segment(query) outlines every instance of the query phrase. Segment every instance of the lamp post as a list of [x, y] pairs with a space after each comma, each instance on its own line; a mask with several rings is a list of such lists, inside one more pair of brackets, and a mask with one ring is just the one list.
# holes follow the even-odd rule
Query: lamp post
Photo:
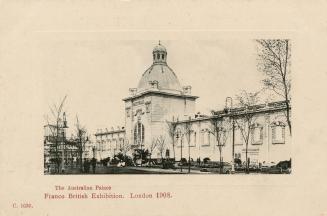
[[65, 159], [65, 145], [64, 136], [65, 136], [64, 132], [64, 128], [62, 128], [62, 147], [61, 151], [62, 149], [61, 156], [62, 156], [61, 159], [61, 172], [63, 173], [65, 169], [64, 165]]
[[141, 166], [140, 164], [141, 168], [143, 164], [143, 151], [142, 144], [143, 143], [139, 142], [141, 151], [140, 150], [141, 162]]
[[226, 103], [225, 105], [227, 109], [227, 103], [229, 99], [230, 101], [230, 106], [229, 111], [231, 116], [232, 122], [232, 168], [231, 172], [232, 174], [235, 173], [235, 157], [234, 159], [235, 155], [235, 124], [234, 117], [232, 113], [233, 105], [233, 101], [232, 97], [226, 97]]
[[188, 131], [186, 131], [188, 138], [187, 136], [188, 146], [188, 173], [190, 173], [190, 165], [191, 167], [190, 161], [191, 163], [190, 158], [190, 142], [192, 129], [191, 131], [190, 126], [191, 122], [191, 118], [190, 116], [186, 124], [189, 124], [186, 126], [186, 130]]
[[61, 171], [64, 172], [65, 170], [65, 154], [66, 148], [65, 141], [66, 143], [65, 134], [65, 129], [69, 128], [68, 127], [67, 124], [66, 115], [64, 111], [63, 114], [63, 119], [62, 124], [63, 122], [62, 129], [62, 154], [61, 167]]
[[182, 136], [179, 131], [178, 131], [176, 135], [177, 141], [180, 137], [181, 139], [181, 155], [180, 162], [181, 170], [180, 170], [182, 173], [182, 147], [183, 143], [182, 140]]
[[184, 137], [182, 133], [181, 135], [181, 161], [180, 159], [181, 163], [181, 171], [182, 173], [183, 169], [182, 157], [183, 143], [183, 139]]
[[190, 161], [191, 163], [190, 158], [190, 131], [188, 134], [188, 139], [189, 137], [188, 142], [188, 152], [189, 156], [188, 161], [188, 173], [190, 173], [190, 165], [191, 167]]
[[92, 148], [93, 156], [94, 159], [96, 157], [95, 153], [96, 149], [94, 145]]

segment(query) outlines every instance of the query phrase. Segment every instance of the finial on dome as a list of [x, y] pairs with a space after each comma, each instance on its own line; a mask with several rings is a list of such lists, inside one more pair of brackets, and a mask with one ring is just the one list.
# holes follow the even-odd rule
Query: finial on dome
[[158, 43], [159, 44], [155, 46], [153, 50], [153, 62], [156, 63], [164, 63], [165, 65], [166, 61], [167, 53], [166, 49], [162, 44], [161, 46], [161, 42], [159, 39]]

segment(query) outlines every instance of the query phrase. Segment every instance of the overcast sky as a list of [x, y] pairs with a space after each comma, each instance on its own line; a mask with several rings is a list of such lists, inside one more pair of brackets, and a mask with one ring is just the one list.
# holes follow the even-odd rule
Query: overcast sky
[[[87, 127], [89, 131], [94, 131], [98, 128], [124, 126], [124, 103], [122, 99], [128, 95], [128, 89], [137, 86], [142, 74], [152, 63], [152, 49], [159, 41], [121, 40], [59, 40], [43, 41], [38, 48], [43, 53], [39, 63], [43, 70], [43, 79], [45, 102], [49, 107], [54, 103], [58, 104], [61, 99], [67, 94], [65, 107], [70, 125], [76, 121], [74, 115], [78, 114], [81, 123]], [[253, 40], [233, 40], [197, 40], [193, 41], [165, 40], [160, 42], [167, 48], [168, 56], [168, 65], [173, 69], [182, 85], [191, 85], [193, 94], [199, 97], [196, 106], [196, 111], [207, 113], [214, 109], [223, 108], [227, 96], [234, 96], [244, 89], [250, 91], [258, 91], [262, 86], [260, 82], [262, 75], [256, 68], [256, 47]], [[45, 114], [50, 112], [46, 109]]]
[[[122, 99], [128, 95], [128, 89], [137, 86], [142, 74], [152, 63], [152, 49], [159, 42], [152, 40], [99, 40], [93, 38], [87, 40], [63, 39], [42, 41], [38, 47], [41, 54], [40, 65], [43, 71], [44, 99], [46, 104], [50, 107], [53, 103], [57, 103], [67, 94], [65, 107], [70, 125], [75, 122], [75, 115], [78, 114], [81, 123], [87, 127], [89, 131], [94, 131], [98, 128], [109, 128], [113, 126], [124, 126], [124, 103]], [[223, 40], [162, 40], [161, 44], [165, 46], [168, 52], [167, 61], [169, 66], [173, 69], [182, 85], [192, 85], [192, 95], [200, 96], [196, 104], [196, 111], [207, 113], [214, 109], [223, 108], [227, 96], [234, 96], [242, 90], [256, 91], [263, 87], [260, 82], [262, 75], [256, 68], [256, 45], [253, 40], [225, 39]], [[49, 109], [44, 111], [49, 114]]]

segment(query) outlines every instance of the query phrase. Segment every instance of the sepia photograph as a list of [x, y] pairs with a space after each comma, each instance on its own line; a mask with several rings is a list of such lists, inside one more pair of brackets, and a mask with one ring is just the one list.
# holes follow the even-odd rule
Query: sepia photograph
[[92, 216], [137, 216], [208, 216], [212, 215], [235, 216], [327, 216], [326, 154], [327, 148], [327, 104], [325, 98], [327, 74], [326, 69], [327, 26], [326, 1], [318, 0], [314, 2], [287, 0], [247, 1], [195, 0], [169, 1], [102, 0], [10, 1], [2, 0], [0, 7], [0, 216], [22, 215], [41, 216], [83, 215]]
[[[88, 57], [93, 61], [79, 61], [80, 67], [93, 68], [91, 78], [81, 85], [65, 85], [65, 90], [74, 92], [82, 88], [96, 88], [93, 100], [83, 93], [76, 95], [52, 95], [58, 98], [63, 97], [58, 101], [50, 100], [48, 108], [45, 112], [44, 139], [44, 174], [205, 174], [291, 174], [292, 123], [291, 118], [291, 41], [287, 39], [259, 39], [235, 40], [184, 41], [121, 41], [109, 48], [112, 42], [104, 42], [104, 46], [100, 47], [101, 40], [90, 43], [68, 44], [68, 49], [89, 49]], [[62, 65], [57, 75], [66, 82], [79, 83], [83, 76], [89, 76], [90, 72], [80, 73], [84, 71], [71, 72], [80, 78], [67, 74], [76, 57], [58, 57]], [[132, 87], [125, 84], [124, 76], [132, 73]], [[126, 94], [120, 99], [117, 92], [124, 88]], [[77, 100], [82, 100], [78, 107], [68, 104]], [[103, 49], [100, 58], [91, 57], [100, 51], [96, 49]], [[120, 83], [120, 88], [111, 85], [112, 81]], [[51, 88], [56, 89], [60, 83], [54, 82]], [[137, 70], [144, 61], [144, 71]], [[238, 64], [232, 69], [228, 69], [231, 63]], [[56, 66], [49, 74], [57, 71]], [[127, 62], [130, 67], [122, 67]], [[118, 97], [108, 98], [110, 94]], [[89, 107], [90, 100], [95, 102]], [[102, 123], [103, 127], [94, 128]], [[58, 52], [60, 48], [51, 48]], [[92, 112], [92, 119], [87, 119]], [[114, 55], [115, 60], [109, 60]], [[119, 77], [117, 73], [125, 75]], [[175, 64], [179, 70], [175, 70]]]

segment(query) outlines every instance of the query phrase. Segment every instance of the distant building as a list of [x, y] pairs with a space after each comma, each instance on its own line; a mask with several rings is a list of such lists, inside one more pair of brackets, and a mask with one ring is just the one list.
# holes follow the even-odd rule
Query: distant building
[[[153, 50], [153, 63], [143, 74], [137, 88], [130, 88], [130, 95], [123, 99], [125, 103], [125, 126], [117, 129], [96, 131], [96, 143], [97, 159], [112, 157], [119, 152], [123, 152], [127, 144], [129, 148], [128, 154], [132, 154], [135, 149], [151, 149], [151, 145], [159, 138], [164, 141], [162, 148], [156, 147], [152, 152], [152, 158], [174, 158], [179, 161], [181, 157], [188, 159], [189, 153], [192, 160], [207, 158], [214, 160], [219, 160], [219, 153], [216, 138], [212, 132], [212, 121], [217, 118], [225, 128], [224, 133], [226, 140], [221, 150], [224, 161], [231, 161], [233, 157], [244, 161], [246, 149], [239, 127], [235, 123], [237, 119], [243, 118], [245, 114], [253, 113], [254, 122], [251, 128], [249, 144], [247, 150], [251, 162], [277, 162], [281, 160], [289, 160], [291, 156], [291, 141], [284, 113], [286, 108], [284, 102], [270, 103], [246, 108], [236, 108], [214, 112], [214, 115], [207, 116], [195, 113], [195, 104], [198, 97], [191, 94], [191, 86], [181, 86], [175, 73], [167, 64], [167, 49], [159, 43]], [[185, 132], [185, 124], [188, 128], [188, 132]], [[231, 126], [234, 120], [234, 130]]]
[[[65, 166], [65, 167], [69, 166], [73, 167], [78, 165], [78, 161], [82, 151], [82, 158], [93, 158], [94, 146], [90, 141], [84, 134], [79, 138], [76, 136], [67, 137], [66, 132], [66, 127], [64, 127], [62, 121], [59, 121], [58, 127], [57, 125], [48, 124], [44, 126], [44, 166], [45, 168], [51, 165], [58, 163]], [[83, 147], [81, 152], [81, 142]]]
[[98, 160], [104, 159], [110, 157], [111, 159], [115, 155], [120, 152], [123, 152], [123, 147], [124, 147], [128, 144], [129, 146], [129, 144], [125, 137], [125, 129], [123, 128], [118, 128], [116, 129], [112, 128], [109, 132], [106, 128], [104, 131], [100, 130], [95, 134], [96, 139], [95, 142], [95, 146], [96, 152], [95, 150], [95, 155]]

